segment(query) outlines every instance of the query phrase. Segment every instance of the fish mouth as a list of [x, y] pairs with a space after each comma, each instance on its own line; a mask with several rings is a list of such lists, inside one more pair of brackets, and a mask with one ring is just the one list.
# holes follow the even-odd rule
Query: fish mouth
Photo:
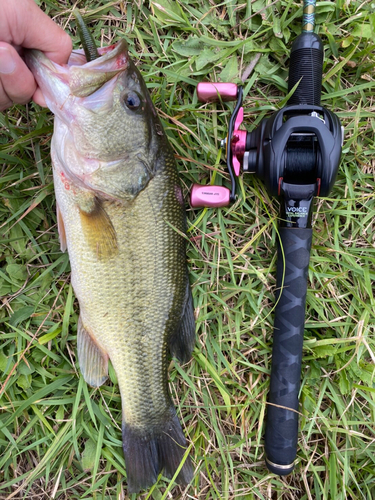
[[[43, 52], [36, 50], [25, 50], [25, 60], [42, 92], [48, 107], [55, 115], [55, 136], [58, 129], [60, 143], [58, 147], [53, 143], [54, 152], [59, 156], [61, 144], [69, 145], [70, 156], [77, 150], [71, 132], [75, 127], [79, 128], [78, 116], [82, 108], [97, 113], [104, 112], [113, 105], [113, 91], [120, 75], [128, 69], [130, 63], [128, 54], [127, 43], [121, 39], [117, 44], [98, 49], [100, 57], [93, 60], [87, 61], [83, 50], [75, 50], [71, 55], [67, 64], [60, 65], [50, 60]], [[102, 167], [95, 159], [84, 158], [85, 166], [89, 165], [89, 171], [83, 175], [78, 175], [70, 169], [68, 163], [59, 157], [58, 161], [71, 181], [84, 189], [92, 189], [89, 183], [90, 174]], [[57, 118], [61, 124], [56, 128]], [[76, 157], [77, 162], [81, 162], [82, 158]]]
[[90, 95], [114, 77], [128, 68], [129, 62], [127, 43], [123, 40], [120, 41], [114, 45], [104, 48], [98, 50], [100, 57], [91, 61], [79, 64], [83, 59], [86, 60], [84, 54], [79, 54], [79, 60], [76, 55], [73, 60], [68, 63], [69, 71], [69, 87], [72, 94], [78, 97], [85, 97]]
[[97, 49], [101, 57], [88, 62], [82, 50], [75, 51], [71, 54], [68, 64], [60, 65], [51, 61], [41, 52], [37, 50], [26, 50], [25, 57], [26, 62], [43, 93], [48, 107], [56, 114], [57, 108], [62, 106], [69, 96], [81, 98], [89, 96], [99, 89], [107, 82], [128, 68], [129, 64], [129, 59], [127, 45], [123, 39], [115, 44], [107, 47]]

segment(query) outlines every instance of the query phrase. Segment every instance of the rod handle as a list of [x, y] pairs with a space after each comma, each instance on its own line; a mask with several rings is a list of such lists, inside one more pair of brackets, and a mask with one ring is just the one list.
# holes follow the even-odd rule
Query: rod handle
[[[312, 237], [312, 228], [297, 228], [279, 227], [280, 242], [278, 248], [277, 271], [277, 304], [275, 310], [271, 374], [265, 437], [266, 464], [269, 470], [279, 475], [286, 475], [292, 472], [297, 451], [298, 429], [298, 398], [300, 386], [302, 353], [304, 330], [308, 270]], [[285, 269], [281, 248], [283, 248], [285, 259]]]
[[295, 40], [292, 45], [289, 69], [288, 92], [298, 83], [298, 87], [288, 101], [288, 105], [297, 105], [306, 104], [319, 106], [321, 98], [322, 77], [324, 53], [322, 41], [317, 34], [310, 32], [302, 32]]

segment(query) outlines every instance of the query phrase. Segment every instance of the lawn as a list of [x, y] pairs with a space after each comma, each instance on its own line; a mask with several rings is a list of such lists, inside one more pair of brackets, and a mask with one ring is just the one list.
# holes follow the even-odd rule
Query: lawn
[[270, 197], [261, 181], [250, 174], [240, 176], [236, 202], [228, 208], [191, 210], [187, 197], [193, 182], [229, 184], [220, 142], [227, 130], [233, 103], [203, 104], [197, 101], [196, 86], [201, 80], [240, 82], [242, 74], [247, 74], [244, 84], [245, 127], [251, 132], [266, 116], [285, 105], [290, 45], [301, 30], [302, 3], [289, 1], [239, 0], [78, 1], [49, 0], [37, 3], [72, 36], [75, 47], [79, 48], [72, 8], [78, 5], [99, 45], [106, 46], [123, 37], [128, 41], [130, 54], [141, 70], [176, 156], [186, 201], [188, 221], [188, 259], [196, 316], [196, 345], [192, 361], [183, 366], [170, 361], [170, 389], [191, 448], [195, 471], [193, 484], [183, 489], [162, 478], [147, 492], [129, 497], [121, 443], [121, 402], [115, 374], [110, 369], [110, 380], [98, 390], [88, 387], [80, 374], [76, 356], [78, 305], [71, 286], [68, 255], [60, 253], [49, 151], [53, 125], [52, 113], [32, 103], [0, 113], [0, 380], [0, 499], [154, 499], [244, 499], [358, 500], [375, 498], [375, 338], [375, 147], [374, 138], [375, 116], [375, 4], [371, 1], [322, 1], [317, 4], [316, 31], [321, 35], [325, 50], [322, 104], [337, 114], [346, 130], [338, 178], [329, 197], [316, 199], [313, 240], [310, 260], [300, 398], [300, 433], [295, 471], [284, 479], [269, 473], [264, 464], [264, 431], [271, 359], [276, 261], [278, 200]]

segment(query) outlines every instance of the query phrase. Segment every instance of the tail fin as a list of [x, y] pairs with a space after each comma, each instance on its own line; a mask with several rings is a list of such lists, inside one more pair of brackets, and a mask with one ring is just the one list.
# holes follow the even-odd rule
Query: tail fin
[[[174, 414], [169, 421], [166, 422], [164, 427], [156, 430], [152, 429], [148, 430], [147, 433], [142, 433], [137, 429], [133, 428], [125, 423], [123, 423], [123, 445], [127, 475], [128, 489], [129, 493], [134, 493], [152, 486], [157, 480], [159, 474], [162, 470], [165, 477], [172, 478], [177, 470], [183, 458], [186, 451], [186, 441], [180, 423], [176, 414]], [[189, 455], [185, 461], [176, 479], [177, 484], [186, 485], [193, 479], [193, 470]]]

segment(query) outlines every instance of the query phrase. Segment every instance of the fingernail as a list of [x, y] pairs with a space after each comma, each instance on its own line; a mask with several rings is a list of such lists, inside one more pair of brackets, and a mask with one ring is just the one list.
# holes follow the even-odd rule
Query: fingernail
[[11, 74], [14, 70], [16, 66], [16, 63], [12, 56], [12, 55], [8, 48], [4, 47], [0, 47], [0, 73], [5, 74]]

